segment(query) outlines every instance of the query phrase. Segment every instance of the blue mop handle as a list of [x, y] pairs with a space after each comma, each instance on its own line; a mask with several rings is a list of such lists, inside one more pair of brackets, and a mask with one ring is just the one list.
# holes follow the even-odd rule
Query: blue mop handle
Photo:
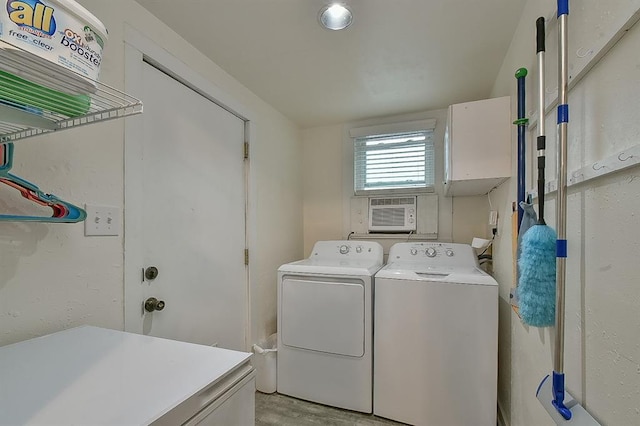
[[556, 328], [555, 351], [553, 379], [553, 405], [561, 416], [567, 420], [571, 419], [572, 413], [564, 404], [565, 391], [564, 368], [564, 331], [566, 267], [567, 249], [566, 231], [567, 201], [567, 131], [569, 117], [569, 108], [567, 100], [568, 84], [568, 34], [567, 25], [569, 10], [568, 0], [557, 0], [559, 35], [558, 43], [559, 66], [558, 103], [557, 112], [558, 134], [558, 183], [557, 206], [557, 233], [558, 237], [557, 246], [556, 305]]
[[552, 380], [553, 390], [553, 397], [552, 404], [563, 418], [567, 420], [570, 420], [572, 416], [572, 413], [569, 408], [566, 407], [564, 403], [565, 393], [565, 374], [554, 371]]
[[517, 225], [519, 231], [524, 212], [523, 208], [520, 206], [520, 202], [526, 201], [525, 198], [525, 154], [526, 150], [525, 143], [525, 139], [528, 121], [525, 117], [526, 104], [525, 91], [525, 78], [528, 73], [526, 68], [521, 68], [516, 71], [515, 76], [517, 80], [517, 119], [514, 124], [518, 125], [517, 170], [518, 175], [517, 180], [518, 220]]
[[569, 13], [569, 0], [558, 0], [557, 3], [557, 14], [558, 18], [562, 15], [568, 15]]

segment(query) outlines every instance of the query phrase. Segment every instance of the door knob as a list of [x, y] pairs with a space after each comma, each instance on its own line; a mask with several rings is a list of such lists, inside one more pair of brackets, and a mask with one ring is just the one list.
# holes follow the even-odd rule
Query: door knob
[[153, 266], [146, 268], [144, 272], [144, 276], [147, 280], [151, 280], [155, 279], [158, 275], [159, 272], [157, 268]]
[[165, 307], [165, 302], [161, 300], [159, 300], [154, 297], [150, 297], [145, 301], [144, 306], [144, 307], [147, 312], [162, 311]]

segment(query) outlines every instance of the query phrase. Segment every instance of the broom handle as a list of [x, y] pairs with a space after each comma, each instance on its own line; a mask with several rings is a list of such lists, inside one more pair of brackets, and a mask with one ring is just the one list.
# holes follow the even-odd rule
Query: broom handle
[[569, 0], [558, 0], [558, 24], [559, 32], [558, 53], [559, 57], [557, 118], [558, 126], [558, 182], [557, 205], [557, 237], [556, 304], [556, 329], [554, 367], [553, 377], [554, 399], [552, 403], [558, 412], [567, 420], [571, 418], [571, 412], [564, 404], [565, 389], [564, 374], [565, 288], [567, 247], [566, 234], [567, 200], [567, 130], [569, 118], [568, 95], [568, 36], [567, 25], [569, 9]]
[[525, 90], [526, 85], [525, 80], [528, 73], [527, 68], [519, 68], [515, 74], [517, 81], [517, 120], [513, 123], [517, 125], [518, 134], [517, 157], [517, 179], [518, 229], [519, 231], [522, 221], [524, 211], [520, 204], [521, 201], [525, 201], [525, 148], [525, 136], [528, 123], [528, 120], [525, 116], [526, 105]]
[[544, 17], [539, 17], [536, 22], [536, 46], [538, 62], [538, 135], [537, 140], [538, 162], [538, 181], [537, 179], [538, 191], [539, 217], [538, 223], [542, 225], [546, 224], [544, 218], [545, 182], [545, 157], [546, 153], [545, 118], [545, 21]]

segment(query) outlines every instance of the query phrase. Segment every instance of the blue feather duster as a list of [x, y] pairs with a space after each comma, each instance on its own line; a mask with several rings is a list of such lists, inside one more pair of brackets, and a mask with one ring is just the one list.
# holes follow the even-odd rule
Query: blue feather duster
[[518, 295], [520, 316], [525, 324], [537, 327], [547, 327], [555, 324], [556, 271], [556, 244], [557, 236], [555, 231], [547, 225], [538, 224], [528, 229], [522, 239], [522, 252], [518, 261], [519, 271]]

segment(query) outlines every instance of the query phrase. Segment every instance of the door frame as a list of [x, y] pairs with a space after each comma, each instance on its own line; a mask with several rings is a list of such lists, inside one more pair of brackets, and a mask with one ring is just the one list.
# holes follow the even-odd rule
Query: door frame
[[[141, 74], [144, 61], [150, 64], [229, 112], [244, 121], [244, 133], [245, 143], [251, 146], [252, 137], [255, 133], [252, 111], [233, 97], [199, 74], [175, 56], [126, 23], [124, 29], [124, 61], [125, 91], [135, 96], [142, 88]], [[125, 331], [142, 334], [142, 324], [139, 315], [127, 308], [127, 301], [139, 296], [142, 290], [135, 287], [143, 285], [142, 280], [143, 250], [141, 242], [142, 234], [142, 219], [139, 211], [132, 211], [126, 203], [142, 192], [142, 182], [139, 164], [142, 153], [143, 123], [141, 116], [125, 119], [124, 142], [124, 255], [124, 295], [123, 306]], [[251, 223], [255, 223], [255, 211], [250, 214], [250, 162], [247, 158], [244, 163], [245, 212], [245, 248], [249, 249], [255, 244], [250, 236]], [[244, 339], [245, 349], [249, 350], [251, 343], [251, 301], [250, 266], [245, 266], [245, 310]]]

